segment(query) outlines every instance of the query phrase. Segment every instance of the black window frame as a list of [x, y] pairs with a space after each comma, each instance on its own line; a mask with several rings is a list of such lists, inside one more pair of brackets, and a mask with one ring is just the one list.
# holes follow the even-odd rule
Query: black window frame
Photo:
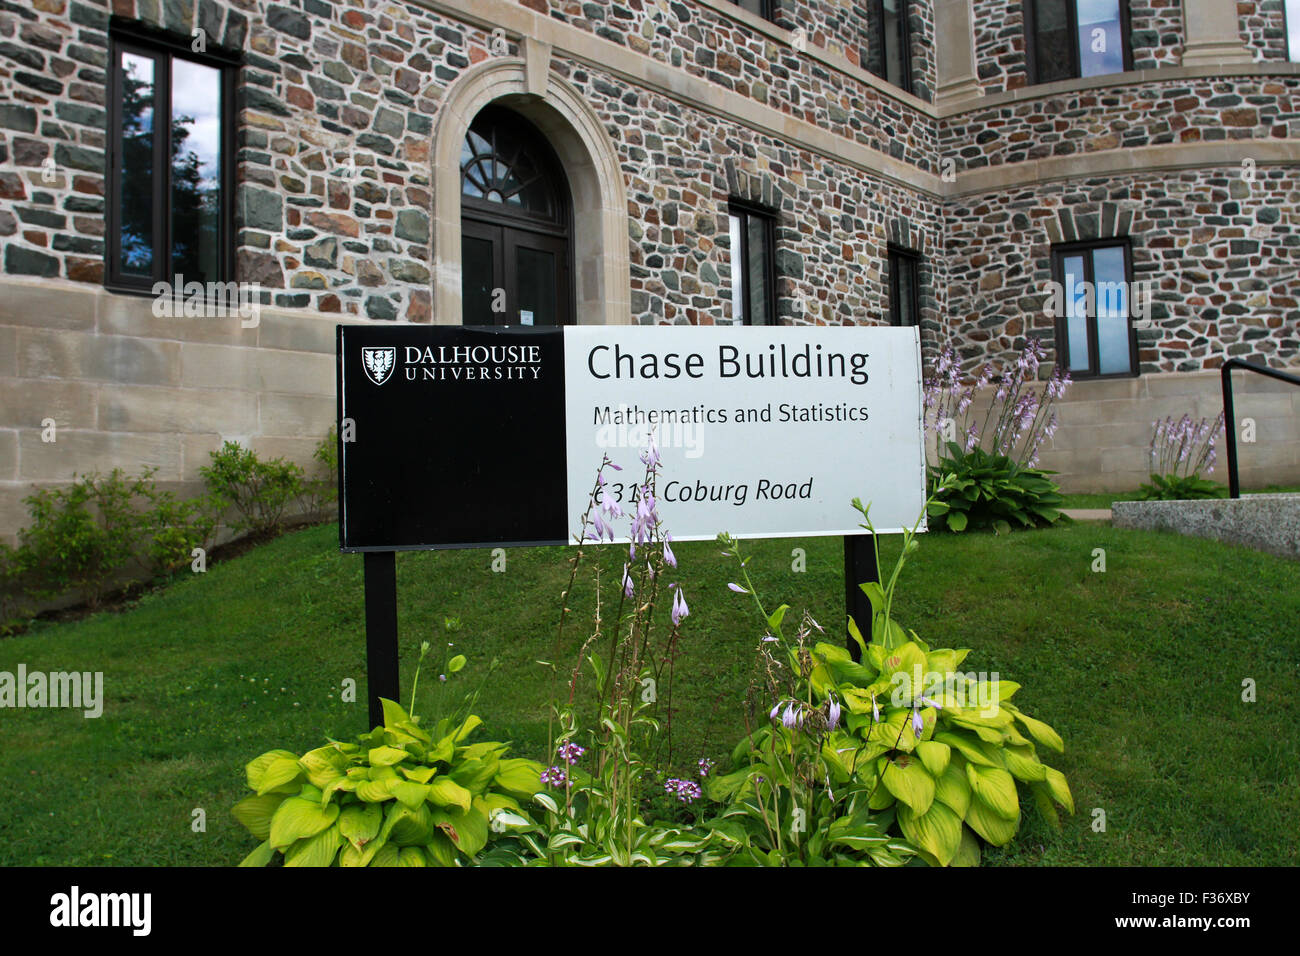
[[[1043, 81], [1039, 77], [1035, 40], [1036, 32], [1034, 0], [1022, 0], [1026, 63], [1029, 84], [1036, 85], [1046, 82], [1061, 82], [1082, 78], [1079, 45], [1077, 0], [1066, 0], [1070, 36], [1074, 39], [1069, 48], [1070, 56], [1070, 75], [1066, 77]], [[1129, 0], [1118, 0], [1120, 16], [1120, 29], [1124, 73], [1134, 70], [1133, 63]]]
[[[151, 295], [155, 283], [173, 281], [170, 204], [171, 200], [171, 165], [170, 161], [172, 64], [176, 57], [221, 70], [221, 207], [219, 211], [218, 277], [212, 281], [227, 282], [236, 281], [236, 209], [237, 89], [242, 53], [210, 44], [203, 53], [191, 49], [193, 38], [153, 28], [115, 16], [110, 19], [108, 51], [105, 217], [106, 228], [104, 286], [112, 292]], [[121, 172], [118, 161], [119, 137], [121, 126], [120, 54], [123, 50], [144, 55], [166, 64], [162, 78], [155, 77], [155, 103], [166, 103], [167, 136], [154, 135], [154, 168], [166, 174], [153, 176], [153, 220], [154, 258], [151, 278], [124, 275], [120, 270], [121, 234], [119, 199], [121, 192]]]
[[913, 94], [914, 84], [914, 71], [910, 17], [911, 0], [899, 0], [900, 6], [898, 26], [898, 42], [902, 55], [900, 84], [893, 84], [888, 79], [888, 65], [886, 61], [884, 0], [871, 0], [868, 14], [872, 19], [874, 26], [874, 35], [879, 38], [879, 51], [878, 55], [868, 50], [868, 71], [906, 93]]
[[[1072, 370], [1070, 366], [1069, 343], [1066, 310], [1054, 317], [1055, 329], [1056, 363], [1063, 373], [1067, 371], [1074, 380], [1099, 380], [1133, 378], [1140, 375], [1136, 330], [1133, 323], [1133, 265], [1131, 240], [1126, 236], [1055, 243], [1051, 248], [1051, 270], [1053, 281], [1065, 293], [1064, 270], [1064, 258], [1084, 252], [1084, 281], [1090, 284], [1094, 293], [1093, 314], [1086, 317], [1089, 354], [1089, 365], [1087, 371]], [[1118, 247], [1123, 249], [1126, 288], [1125, 302], [1129, 313], [1126, 319], [1128, 332], [1130, 369], [1125, 372], [1099, 373], [1099, 342], [1096, 313], [1097, 300], [1095, 274], [1092, 253], [1096, 249]]]
[[732, 316], [733, 324], [754, 325], [749, 294], [751, 288], [749, 264], [749, 219], [754, 218], [762, 223], [767, 249], [763, 264], [766, 287], [769, 291], [765, 305], [765, 314], [760, 325], [774, 326], [778, 324], [776, 305], [776, 213], [773, 209], [748, 201], [733, 198], [728, 201], [728, 217], [737, 216], [741, 217], [741, 250], [731, 249], [732, 282], [734, 287], [736, 267], [742, 268], [745, 281], [742, 302], [743, 316]]
[[[889, 311], [888, 310], [889, 325], [897, 327], [919, 327], [921, 319], [920, 307], [921, 291], [922, 257], [918, 251], [891, 243], [887, 246]], [[911, 274], [910, 310], [915, 321], [911, 323], [902, 323], [899, 308], [902, 299], [900, 288], [901, 268], [907, 268]]]
[[[760, 11], [756, 12], [747, 10], [746, 12], [756, 15], [769, 22], [774, 22], [779, 9], [779, 0], [759, 0]], [[735, 6], [745, 9], [741, 0], [730, 0]]]

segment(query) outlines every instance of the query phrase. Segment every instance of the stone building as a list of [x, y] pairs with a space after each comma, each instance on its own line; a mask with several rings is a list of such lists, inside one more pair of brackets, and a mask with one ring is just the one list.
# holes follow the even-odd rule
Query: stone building
[[[29, 488], [95, 469], [156, 467], [158, 479], [186, 488], [224, 438], [303, 461], [334, 419], [334, 328], [337, 321], [599, 323], [919, 323], [927, 354], [950, 342], [971, 372], [1036, 338], [1077, 377], [1043, 466], [1060, 470], [1066, 490], [1133, 487], [1142, 478], [1153, 418], [1218, 411], [1217, 368], [1227, 355], [1294, 370], [1300, 365], [1300, 70], [1287, 35], [1287, 0], [192, 0], [0, 0], [0, 536], [13, 537]], [[1257, 442], [1241, 452], [1245, 482], [1300, 481], [1300, 390], [1255, 380], [1240, 382], [1239, 414], [1255, 418]], [[185, 283], [256, 283], [259, 310], [188, 316]], [[1118, 296], [1069, 317], [1044, 313], [1050, 283], [1124, 283]], [[160, 300], [153, 287], [180, 274], [183, 288]]]

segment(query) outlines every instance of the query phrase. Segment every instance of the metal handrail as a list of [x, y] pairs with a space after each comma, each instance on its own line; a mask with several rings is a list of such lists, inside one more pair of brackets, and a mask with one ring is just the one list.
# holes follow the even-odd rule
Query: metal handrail
[[1238, 358], [1229, 358], [1222, 365], [1221, 374], [1230, 498], [1235, 499], [1240, 498], [1240, 490], [1237, 464], [1236, 431], [1231, 379], [1231, 369], [1238, 368], [1254, 372], [1299, 386], [1300, 376], [1291, 375], [1271, 368], [1250, 363]]

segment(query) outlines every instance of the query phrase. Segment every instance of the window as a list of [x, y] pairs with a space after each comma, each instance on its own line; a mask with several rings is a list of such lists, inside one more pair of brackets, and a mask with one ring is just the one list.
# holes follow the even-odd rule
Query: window
[[1031, 82], [1038, 83], [1122, 72], [1131, 68], [1127, 0], [1024, 0], [1027, 58]]
[[736, 5], [764, 19], [773, 21], [778, 0], [731, 0]]
[[1076, 378], [1134, 375], [1137, 368], [1136, 338], [1130, 322], [1131, 256], [1129, 243], [1109, 241], [1074, 243], [1053, 247], [1053, 277], [1061, 292], [1061, 308], [1056, 315], [1058, 363]]
[[1286, 26], [1288, 57], [1291, 62], [1300, 62], [1300, 0], [1286, 0], [1284, 11], [1284, 22]]
[[889, 83], [907, 92], [912, 92], [911, 60], [910, 47], [911, 41], [908, 20], [908, 0], [871, 0], [869, 8], [868, 37], [868, 64], [870, 71], [884, 79]]
[[570, 191], [558, 159], [540, 132], [518, 113], [491, 105], [480, 112], [469, 126], [460, 156], [462, 233], [462, 321], [468, 325], [513, 325], [556, 326], [571, 323]]
[[920, 258], [916, 252], [892, 246], [888, 249], [889, 313], [890, 324], [896, 326], [914, 326], [919, 324], [919, 268]]
[[189, 37], [172, 40], [167, 35], [126, 33], [114, 29], [110, 39], [109, 120], [109, 172], [106, 202], [108, 235], [105, 285], [128, 291], [149, 291], [156, 281], [225, 282], [233, 279], [233, 153], [235, 59], [191, 52]]
[[746, 325], [775, 325], [775, 296], [774, 221], [770, 212], [733, 201], [729, 207], [732, 277], [732, 307], [733, 322]]

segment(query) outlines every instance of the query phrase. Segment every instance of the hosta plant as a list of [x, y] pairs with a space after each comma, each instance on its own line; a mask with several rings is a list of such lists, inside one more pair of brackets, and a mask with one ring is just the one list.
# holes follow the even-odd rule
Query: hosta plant
[[[1011, 700], [1021, 686], [999, 676], [960, 670], [970, 650], [934, 648], [893, 619], [894, 593], [903, 564], [919, 543], [912, 532], [905, 532], [903, 549], [888, 581], [861, 585], [872, 603], [872, 638], [868, 642], [852, 620], [849, 629], [862, 655], [855, 663], [845, 649], [828, 643], [816, 646], [810, 683], [816, 694], [841, 698], [848, 712], [845, 723], [862, 750], [856, 754], [860, 777], [873, 788], [873, 809], [896, 808], [899, 829], [929, 863], [941, 865], [978, 863], [979, 840], [1001, 847], [1013, 840], [1021, 820], [1021, 789], [1026, 790], [1050, 825], [1059, 826], [1056, 804], [1073, 813], [1073, 800], [1063, 773], [1041, 762], [1038, 745], [1063, 753], [1063, 740], [1050, 726], [1022, 712]], [[872, 531], [868, 508], [855, 501], [868, 531]]]
[[[959, 532], [971, 528], [988, 528], [1006, 534], [1013, 525], [1028, 527], [1061, 521], [1059, 488], [1036, 466], [1042, 444], [1053, 436], [1059, 422], [1054, 406], [1070, 386], [1070, 375], [1056, 368], [1040, 389], [1035, 385], [1044, 351], [1039, 342], [1030, 340], [1015, 363], [1006, 369], [985, 364], [974, 382], [964, 380], [960, 362], [951, 348], [943, 349], [923, 387], [923, 427], [934, 436], [932, 460], [927, 442], [929, 489], [934, 499], [928, 512], [933, 526]], [[993, 390], [981, 416], [975, 402], [987, 388]]]
[[[540, 764], [507, 756], [508, 744], [469, 741], [481, 722], [477, 715], [454, 713], [426, 729], [420, 719], [390, 700], [382, 700], [384, 724], [348, 743], [334, 740], [301, 756], [286, 750], [271, 750], [246, 765], [247, 784], [255, 793], [235, 805], [232, 813], [261, 842], [240, 865], [265, 866], [281, 854], [285, 866], [451, 866], [473, 864], [494, 838], [532, 823], [523, 807], [540, 788]], [[457, 655], [446, 668], [454, 673], [465, 660]]]
[[1005, 534], [1013, 524], [1025, 527], [1070, 520], [1059, 510], [1064, 501], [1058, 486], [1048, 478], [1053, 472], [1021, 466], [1006, 455], [991, 454], [979, 448], [964, 452], [956, 443], [949, 443], [949, 456], [943, 459], [940, 466], [930, 469], [930, 482], [935, 495], [927, 511], [933, 529], [946, 528], [952, 531], [986, 528]]
[[[894, 620], [893, 603], [899, 575], [907, 556], [920, 547], [914, 531], [906, 531], [900, 556], [887, 582], [861, 585], [873, 604], [872, 639], [867, 642], [852, 619], [849, 630], [861, 653], [858, 662], [839, 644], [812, 640], [804, 630], [788, 657], [795, 693], [769, 711], [769, 723], [736, 750], [742, 768], [724, 780], [785, 782], [780, 761], [770, 759], [794, 746], [816, 751], [816, 759], [803, 758], [812, 773], [794, 774], [789, 806], [770, 805], [787, 819], [795, 807], [807, 807], [801, 817], [806, 841], [820, 834], [819, 856], [848, 855], [834, 838], [843, 828], [873, 826], [892, 839], [875, 843], [862, 837], [852, 847], [875, 863], [894, 862], [884, 852], [905, 860], [910, 848], [931, 865], [978, 865], [983, 841], [1000, 847], [1013, 840], [1021, 820], [1021, 787], [1029, 793], [1050, 823], [1058, 826], [1057, 803], [1073, 813], [1073, 801], [1064, 775], [1040, 761], [1037, 744], [1062, 752], [1063, 742], [1051, 727], [1023, 713], [1010, 699], [1020, 687], [999, 677], [960, 671], [969, 650], [935, 649]], [[783, 607], [765, 621], [777, 647]], [[872, 531], [868, 510], [855, 500], [867, 530]], [[760, 805], [765, 791], [756, 788], [750, 804]], [[735, 590], [753, 592], [748, 576]], [[772, 837], [788, 838], [787, 831], [773, 830]]]
[[1203, 418], [1195, 422], [1187, 414], [1176, 422], [1170, 417], [1153, 423], [1153, 434], [1150, 445], [1151, 482], [1140, 486], [1138, 498], [1142, 500], [1172, 500], [1226, 497], [1227, 487], [1201, 476], [1213, 471], [1216, 459], [1215, 442], [1223, 426], [1223, 412], [1212, 421]]

